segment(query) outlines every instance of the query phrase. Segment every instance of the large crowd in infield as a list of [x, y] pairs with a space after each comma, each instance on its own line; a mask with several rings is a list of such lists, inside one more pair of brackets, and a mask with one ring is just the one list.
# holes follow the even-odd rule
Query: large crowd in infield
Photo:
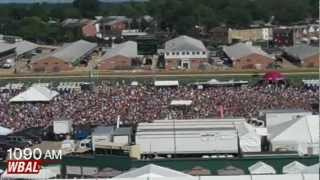
[[[207, 118], [220, 117], [222, 106], [225, 117], [240, 117], [257, 116], [259, 110], [266, 109], [292, 109], [297, 108], [312, 111], [312, 103], [317, 103], [319, 93], [319, 89], [311, 89], [300, 86], [294, 86], [278, 87], [262, 85], [258, 85], [241, 87], [207, 87], [203, 89], [199, 89], [188, 85], [176, 87], [157, 87], [150, 85], [140, 85], [136, 86], [124, 85], [111, 85], [107, 83], [97, 84], [93, 91], [78, 91], [62, 92], [50, 102], [46, 103], [11, 103], [8, 101], [22, 90], [1, 92], [0, 97], [0, 125], [5, 127], [12, 128], [16, 131], [31, 127], [40, 127], [44, 128], [52, 125], [53, 120], [60, 118], [69, 118], [73, 120], [74, 125], [114, 125], [119, 117], [123, 124], [130, 125], [142, 122], [149, 122], [153, 120], [164, 119], [171, 115], [169, 118], [182, 119]], [[184, 111], [176, 111], [170, 107], [171, 100], [192, 100], [192, 104]]]

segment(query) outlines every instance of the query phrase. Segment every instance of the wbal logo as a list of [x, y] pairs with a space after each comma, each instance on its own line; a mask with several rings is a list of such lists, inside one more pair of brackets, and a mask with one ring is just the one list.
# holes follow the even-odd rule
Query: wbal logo
[[40, 172], [42, 165], [51, 161], [57, 161], [62, 160], [62, 151], [60, 150], [47, 150], [43, 153], [42, 150], [38, 148], [33, 149], [29, 148], [22, 149], [18, 148], [13, 148], [15, 149], [11, 149], [7, 150], [9, 158], [7, 166], [7, 173], [10, 174], [37, 174]]

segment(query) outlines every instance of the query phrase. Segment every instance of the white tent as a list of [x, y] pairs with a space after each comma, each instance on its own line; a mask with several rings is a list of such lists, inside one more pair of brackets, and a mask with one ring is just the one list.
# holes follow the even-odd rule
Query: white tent
[[13, 131], [13, 130], [6, 128], [2, 126], [0, 126], [0, 135], [7, 135], [12, 133]]
[[311, 166], [307, 166], [306, 168], [302, 170], [302, 173], [307, 174], [319, 174], [320, 163], [318, 163], [316, 164]]
[[25, 91], [10, 99], [10, 102], [46, 102], [51, 101], [54, 97], [58, 95], [58, 92], [51, 90], [45, 87], [39, 86], [33, 86], [31, 87]]
[[305, 169], [306, 166], [297, 161], [294, 161], [290, 163], [285, 166], [284, 166], [282, 170], [284, 174], [296, 174], [301, 173], [302, 170]]
[[156, 86], [164, 86], [162, 87], [169, 86], [179, 86], [179, 82], [177, 81], [155, 81], [154, 84]]
[[4, 179], [46, 179], [53, 178], [57, 177], [60, 173], [59, 171], [58, 173], [55, 169], [51, 169], [50, 167], [43, 167], [38, 174], [9, 174], [8, 175], [7, 170], [2, 174], [1, 178]]
[[271, 128], [269, 132], [270, 134], [269, 138], [271, 142], [273, 151], [276, 151], [280, 149], [284, 149], [293, 151], [297, 151], [301, 154], [319, 154], [319, 115], [311, 115], [310, 116], [306, 116], [296, 119], [292, 121], [286, 122], [272, 128]]
[[256, 163], [248, 168], [248, 169], [251, 175], [252, 174], [276, 174], [276, 173], [275, 169], [271, 166], [261, 161], [260, 161]]
[[192, 100], [172, 100], [170, 104], [172, 106], [190, 106], [192, 104]]
[[253, 126], [245, 122], [242, 122], [236, 126], [238, 131], [239, 137], [240, 147], [242, 152], [261, 152], [261, 137], [257, 132]]
[[149, 164], [140, 168], [127, 172], [115, 177], [116, 178], [137, 178], [141, 177], [150, 178], [159, 178], [163, 177], [170, 178], [191, 178], [192, 176], [184, 173], [167, 168], [159, 166], [153, 164]]

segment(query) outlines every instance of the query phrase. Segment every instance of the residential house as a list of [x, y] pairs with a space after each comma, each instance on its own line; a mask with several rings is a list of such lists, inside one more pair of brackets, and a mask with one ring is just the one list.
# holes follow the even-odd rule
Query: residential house
[[165, 45], [165, 56], [166, 66], [165, 64], [166, 69], [197, 69], [199, 68], [201, 64], [209, 62], [208, 61], [208, 51], [202, 41], [186, 36], [180, 36], [178, 37], [173, 39], [166, 42]]
[[265, 52], [259, 47], [252, 46], [251, 44], [245, 43], [239, 43], [234, 45], [229, 46], [225, 46], [224, 45], [223, 50], [227, 57], [231, 60], [232, 64], [233, 67], [237, 69], [265, 69], [272, 63], [274, 58], [270, 55]]
[[85, 24], [82, 28], [82, 34], [86, 37], [96, 37], [97, 35], [96, 22], [95, 20], [91, 20]]
[[101, 18], [99, 21], [98, 19], [96, 27], [97, 29], [97, 35], [99, 38], [103, 38], [113, 36], [120, 36], [123, 30], [125, 30], [129, 28], [129, 25], [131, 21], [132, 20], [124, 16], [107, 16], [109, 17]]
[[48, 56], [33, 60], [31, 63], [31, 67], [33, 71], [40, 72], [44, 71], [47, 72], [54, 72], [65, 71], [73, 69], [74, 66], [78, 65], [81, 61], [85, 60], [96, 50], [97, 46], [97, 44], [82, 40], [81, 40], [74, 42], [65, 46], [49, 55]]
[[319, 67], [319, 51], [318, 47], [308, 46], [310, 45], [300, 44], [302, 45], [298, 45], [291, 47], [284, 48], [284, 57], [295, 64], [300, 65], [304, 67]]
[[282, 27], [274, 28], [273, 31], [273, 40], [275, 45], [278, 46], [291, 46], [303, 43], [310, 44], [314, 44], [318, 45], [320, 30], [320, 29], [319, 25], [315, 24], [311, 24], [309, 25], [301, 25]]
[[106, 54], [101, 58], [102, 60], [97, 64], [98, 69], [108, 70], [115, 69], [129, 69], [131, 68], [132, 60], [133, 58], [137, 58], [138, 54], [137, 45], [137, 43], [132, 41], [128, 41], [117, 45], [114, 45], [114, 47], [106, 51]]
[[14, 58], [16, 57], [16, 46], [9, 44], [0, 44], [0, 66], [1, 66], [7, 62], [7, 59]]

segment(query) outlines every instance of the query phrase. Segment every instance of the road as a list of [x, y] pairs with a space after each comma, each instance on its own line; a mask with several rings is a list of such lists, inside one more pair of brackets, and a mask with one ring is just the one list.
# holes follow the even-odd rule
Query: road
[[[92, 77], [101, 79], [114, 78], [171, 78], [177, 78], [175, 77], [184, 78], [192, 78], [197, 77], [195, 78], [218, 77], [246, 77], [255, 76], [259, 75], [260, 76], [265, 74], [265, 72], [233, 72], [223, 73], [219, 72], [215, 73], [216, 72], [204, 73], [193, 73], [195, 72], [190, 73], [186, 72], [174, 73], [134, 73], [130, 72], [124, 73], [104, 73], [97, 74], [93, 74]], [[0, 80], [15, 80], [38, 79], [80, 79], [89, 78], [89, 72], [81, 73], [75, 74], [77, 73], [55, 74], [27, 74], [21, 75], [17, 74], [17, 75], [10, 74], [4, 75], [0, 75]], [[284, 75], [291, 76], [315, 76], [315, 77], [319, 76], [319, 72], [314, 71], [306, 72], [283, 72]]]

